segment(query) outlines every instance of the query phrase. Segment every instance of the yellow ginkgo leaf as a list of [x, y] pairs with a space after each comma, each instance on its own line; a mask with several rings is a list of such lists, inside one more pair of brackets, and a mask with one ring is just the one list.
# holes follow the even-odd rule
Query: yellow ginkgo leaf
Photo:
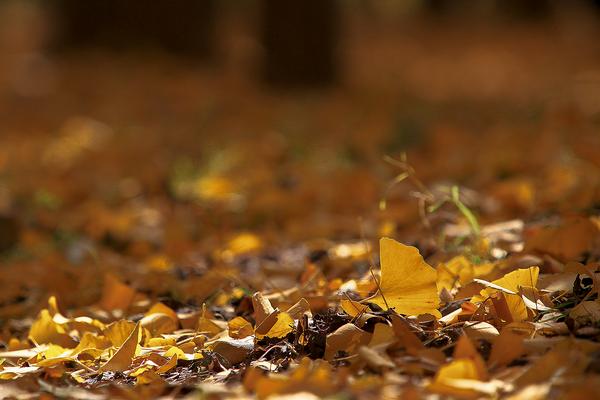
[[483, 380], [488, 380], [488, 374], [485, 362], [480, 354], [476, 349], [473, 343], [469, 338], [468, 335], [462, 335], [456, 343], [453, 355], [456, 360], [463, 359], [467, 359], [472, 361], [476, 368], [478, 376]]
[[129, 336], [122, 345], [111, 358], [98, 369], [98, 372], [111, 371], [123, 371], [130, 367], [132, 361], [136, 354], [136, 351], [138, 347], [141, 336], [140, 324], [138, 322]]
[[488, 286], [480, 292], [480, 296], [473, 297], [472, 302], [478, 302], [483, 301], [491, 295], [499, 291], [503, 292], [510, 295], [516, 295], [519, 291], [521, 287], [536, 287], [539, 273], [539, 268], [536, 266], [525, 269], [518, 269], [507, 274], [501, 278], [493, 281], [491, 283], [478, 279], [477, 282]]
[[66, 330], [62, 325], [55, 322], [47, 309], [43, 309], [31, 326], [29, 333], [29, 338], [37, 344], [45, 344], [50, 343], [59, 345], [68, 348], [72, 348], [76, 346], [75, 341], [67, 334]]
[[161, 313], [154, 313], [145, 316], [140, 320], [140, 324], [150, 332], [153, 337], [165, 333], [169, 333], [177, 329], [177, 325], [169, 315]]
[[467, 258], [461, 255], [456, 257], [445, 263], [438, 266], [437, 271], [438, 278], [437, 285], [440, 290], [443, 289], [450, 291], [457, 286], [462, 286], [472, 281], [474, 277], [474, 269], [473, 264], [468, 261]]
[[228, 326], [229, 336], [233, 338], [240, 339], [252, 335], [254, 331], [252, 324], [242, 317], [239, 316], [234, 318], [228, 322]]
[[271, 326], [265, 334], [264, 332], [264, 324], [256, 328], [255, 334], [257, 339], [262, 339], [266, 337], [271, 338], [282, 338], [286, 336], [293, 331], [295, 325], [294, 321], [290, 316], [290, 315], [284, 312], [278, 312], [277, 310], [271, 315], [275, 315], [276, 320]]
[[476, 364], [472, 359], [464, 358], [452, 361], [439, 369], [433, 381], [429, 386], [428, 389], [433, 392], [445, 395], [465, 398], [478, 397], [478, 392], [464, 384], [467, 382], [476, 382], [483, 379], [479, 372]]
[[439, 305], [439, 299], [436, 286], [437, 274], [435, 269], [428, 265], [415, 247], [404, 245], [389, 238], [381, 238], [380, 243], [381, 279], [380, 285], [381, 293], [371, 301], [383, 308], [393, 308], [396, 312], [408, 315], [431, 314], [439, 318], [441, 314], [437, 309]]
[[[474, 296], [471, 301], [474, 303], [486, 301], [488, 299], [497, 300], [493, 303], [500, 315], [502, 308], [506, 308], [505, 319], [510, 322], [514, 321], [518, 322], [530, 319], [526, 305], [519, 293], [522, 287], [528, 287], [535, 288], [538, 279], [539, 271], [539, 267], [532, 267], [525, 269], [518, 269], [507, 274], [503, 277], [492, 282], [476, 279], [477, 282], [488, 287], [482, 290], [478, 296]], [[506, 301], [498, 304], [498, 299], [503, 299]], [[503, 303], [505, 307], [500, 307]]]
[[495, 268], [493, 263], [474, 264], [463, 255], [459, 255], [440, 265], [436, 268], [438, 276], [437, 281], [437, 285], [439, 290], [445, 289], [449, 291], [458, 287], [463, 287], [474, 280], [472, 279], [483, 277], [490, 273]]
[[519, 322], [529, 320], [532, 314], [528, 311], [525, 303], [519, 293], [522, 288], [535, 288], [538, 279], [539, 271], [539, 267], [532, 267], [525, 269], [518, 269], [507, 274], [503, 277], [492, 282], [476, 279], [477, 282], [487, 286], [478, 296], [474, 296], [471, 301], [474, 303], [481, 302], [491, 299], [497, 314], [500, 318], [508, 322]]
[[113, 347], [120, 347], [127, 339], [135, 328], [135, 323], [131, 321], [127, 320], [120, 320], [112, 323], [105, 327], [103, 331], [103, 335], [111, 342]]
[[73, 356], [84, 352], [86, 353], [101, 354], [103, 350], [111, 346], [111, 342], [108, 338], [88, 332], [85, 332], [82, 337], [79, 343], [75, 349], [73, 349]]
[[342, 299], [340, 303], [341, 306], [344, 311], [345, 312], [352, 317], [356, 317], [357, 315], [362, 314], [368, 311], [369, 307], [356, 301], [354, 301], [347, 299]]
[[174, 310], [162, 303], [158, 302], [157, 301], [145, 314], [146, 316], [158, 313], [164, 314], [168, 316], [176, 323], [178, 323], [178, 319], [177, 314]]

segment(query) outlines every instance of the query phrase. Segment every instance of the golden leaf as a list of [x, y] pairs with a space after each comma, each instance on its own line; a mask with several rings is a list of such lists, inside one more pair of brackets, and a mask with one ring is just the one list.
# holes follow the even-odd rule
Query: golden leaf
[[526, 305], [519, 293], [522, 287], [536, 287], [539, 271], [539, 267], [531, 267], [526, 269], [518, 269], [507, 274], [502, 278], [489, 282], [476, 279], [477, 282], [483, 284], [487, 287], [481, 291], [479, 295], [472, 298], [471, 302], [482, 302], [491, 297], [495, 304], [494, 305], [499, 316], [507, 322], [520, 322], [530, 319]]
[[352, 317], [356, 317], [356, 316], [365, 312], [369, 311], [369, 306], [365, 305], [358, 302], [347, 299], [342, 299], [340, 304], [345, 313]]
[[242, 317], [239, 316], [234, 318], [228, 322], [228, 326], [229, 336], [236, 339], [241, 339], [248, 336], [252, 335], [254, 332], [254, 330], [251, 323], [246, 320]]
[[113, 347], [120, 347], [127, 339], [135, 328], [135, 323], [131, 321], [125, 320], [121, 320], [112, 323], [105, 328], [103, 332], [104, 336], [111, 342]]
[[[294, 321], [289, 314], [284, 312], [280, 312], [276, 310], [268, 318], [264, 320], [262, 324], [255, 329], [256, 338], [261, 339], [266, 337], [271, 338], [282, 338], [286, 336], [293, 331], [295, 325]], [[269, 320], [273, 319], [274, 317], [275, 319], [274, 323], [267, 329], [266, 328], [270, 325]], [[264, 330], [267, 330], [265, 334]]]
[[112, 371], [123, 371], [130, 367], [132, 361], [136, 353], [141, 336], [140, 324], [138, 322], [129, 336], [123, 343], [121, 347], [117, 351], [110, 359], [99, 368], [97, 372]]
[[439, 318], [441, 314], [437, 309], [439, 302], [436, 283], [437, 277], [436, 270], [426, 263], [416, 247], [404, 245], [389, 238], [381, 238], [380, 243], [381, 275], [381, 293], [371, 301], [383, 308], [393, 308], [396, 312], [408, 315], [431, 314]]
[[64, 327], [55, 322], [47, 309], [43, 309], [38, 316], [32, 325], [29, 332], [29, 338], [37, 344], [41, 344], [50, 343], [60, 345], [60, 346], [70, 348], [75, 347], [76, 343], [67, 333]]
[[476, 364], [473, 360], [464, 358], [453, 361], [441, 367], [436, 374], [433, 383], [429, 385], [428, 389], [433, 392], [451, 396], [460, 397], [473, 398], [478, 397], [478, 392], [472, 389], [468, 388], [463, 384], [456, 385], [465, 381], [480, 381], [482, 378], [479, 372]]
[[176, 323], [178, 323], [178, 319], [177, 314], [174, 310], [164, 304], [160, 302], [156, 302], [145, 314], [147, 316], [156, 313], [166, 314], [168, 316]]
[[437, 285], [440, 290], [443, 289], [450, 291], [457, 285], [463, 286], [468, 283], [475, 277], [473, 264], [468, 261], [465, 256], [457, 256], [446, 263], [442, 264], [437, 267]]
[[153, 313], [143, 317], [140, 321], [141, 326], [149, 330], [152, 336], [156, 336], [160, 334], [172, 332], [177, 329], [177, 325], [169, 315], [162, 313]]
[[105, 310], [110, 311], [117, 309], [123, 310], [127, 309], [133, 300], [136, 294], [135, 290], [121, 282], [118, 278], [111, 274], [106, 274], [104, 280], [104, 284], [102, 297], [98, 305]]
[[476, 349], [472, 342], [466, 334], [463, 334], [456, 343], [453, 355], [456, 360], [461, 359], [467, 359], [472, 361], [477, 369], [478, 376], [483, 380], [488, 380], [488, 373], [483, 359], [479, 353]]

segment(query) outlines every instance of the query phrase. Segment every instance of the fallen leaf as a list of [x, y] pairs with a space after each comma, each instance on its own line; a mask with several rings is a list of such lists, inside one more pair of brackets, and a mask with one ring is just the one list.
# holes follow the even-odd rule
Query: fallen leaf
[[128, 337], [121, 346], [107, 362], [100, 366], [97, 372], [112, 371], [124, 371], [129, 368], [138, 348], [141, 334], [140, 324], [138, 323]]
[[35, 344], [46, 344], [50, 343], [57, 344], [63, 347], [71, 348], [76, 346], [75, 342], [67, 333], [65, 329], [62, 325], [55, 322], [47, 309], [42, 309], [37, 318], [32, 325], [29, 332], [29, 337]]
[[436, 268], [437, 272], [437, 284], [438, 290], [444, 289], [450, 291], [457, 286], [463, 286], [472, 281], [475, 276], [473, 265], [463, 256], [458, 256], [445, 263], [441, 264]]
[[246, 357], [254, 348], [254, 338], [250, 336], [240, 339], [235, 339], [227, 338], [218, 340], [211, 345], [212, 350], [220, 355], [228, 361], [230, 365], [234, 365], [243, 361]]
[[600, 300], [595, 300], [593, 301], [584, 301], [576, 305], [569, 313], [569, 317], [573, 319], [578, 326], [590, 324], [597, 324], [600, 320]]
[[561, 260], [566, 261], [577, 260], [584, 253], [593, 249], [595, 243], [598, 239], [600, 235], [600, 229], [589, 218], [572, 218], [562, 222], [559, 226], [555, 226], [542, 228], [533, 233], [526, 241], [525, 250], [549, 254]]
[[272, 314], [275, 310], [268, 299], [263, 296], [261, 292], [257, 292], [252, 296], [252, 301], [254, 312], [254, 317], [256, 322], [256, 326], [259, 326], [268, 316]]
[[328, 364], [320, 362], [313, 362], [309, 359], [303, 358], [300, 362], [297, 368], [294, 369], [289, 376], [275, 375], [264, 375], [259, 373], [255, 373], [250, 376], [255, 381], [251, 384], [246, 380], [244, 380], [246, 387], [252, 387], [260, 400], [274, 395], [291, 394], [308, 391], [311, 393], [323, 397], [334, 395], [339, 391], [340, 383], [336, 377]]
[[523, 343], [524, 339], [523, 335], [516, 334], [512, 329], [505, 327], [498, 337], [494, 338], [490, 355], [489, 362], [490, 366], [495, 366], [495, 367], [507, 365], [525, 353], [525, 348]]
[[152, 313], [145, 316], [140, 320], [140, 324], [143, 328], [148, 329], [152, 336], [156, 336], [164, 333], [168, 333], [172, 332], [177, 329], [177, 325], [171, 316], [163, 313]]
[[295, 320], [299, 319], [306, 313], [311, 313], [310, 306], [309, 302], [305, 298], [301, 298], [300, 300], [291, 306], [285, 311], [291, 318]]
[[342, 299], [340, 302], [341, 307], [346, 313], [352, 317], [356, 317], [358, 315], [369, 311], [369, 307], [358, 302], [346, 299]]
[[357, 353], [362, 360], [372, 369], [376, 371], [381, 371], [393, 369], [395, 365], [383, 352], [377, 351], [371, 347], [363, 346], [359, 346]]
[[483, 359], [480, 354], [476, 349], [472, 342], [467, 335], [462, 335], [456, 343], [454, 351], [453, 356], [455, 360], [463, 359], [467, 359], [472, 361], [477, 369], [478, 376], [480, 377], [480, 380], [486, 380], [489, 378], [486, 365]]
[[178, 324], [178, 317], [176, 312], [172, 309], [164, 304], [160, 302], [156, 302], [145, 314], [145, 316], [151, 315], [156, 313], [163, 314], [167, 315], [168, 316], [172, 319], [174, 323]]
[[265, 319], [263, 322], [255, 331], [257, 339], [270, 338], [282, 338], [286, 336], [294, 330], [295, 324], [294, 320], [290, 316], [290, 315], [284, 312], [280, 312], [276, 310], [272, 315], [274, 316], [274, 322], [267, 330], [266, 327], [271, 324], [264, 324], [269, 320]]
[[478, 303], [491, 299], [500, 317], [507, 322], [528, 320], [529, 316], [526, 305], [519, 293], [522, 287], [530, 287], [535, 288], [539, 272], [539, 267], [531, 267], [527, 269], [518, 269], [507, 274], [503, 277], [492, 282], [476, 279], [476, 281], [488, 287], [481, 291], [479, 295], [472, 298], [471, 302]]
[[436, 284], [437, 274], [435, 270], [425, 262], [415, 247], [403, 245], [390, 238], [381, 238], [380, 243], [381, 275], [381, 293], [371, 301], [384, 309], [393, 308], [396, 312], [408, 315], [431, 314], [439, 318], [441, 314], [437, 309], [439, 305], [439, 301]]
[[124, 320], [120, 320], [112, 323], [105, 327], [103, 331], [103, 335], [111, 342], [113, 347], [120, 347], [127, 339], [131, 334], [135, 328], [137, 324], [132, 321]]
[[478, 373], [478, 368], [474, 361], [469, 359], [457, 359], [441, 367], [436, 374], [432, 383], [428, 386], [428, 390], [439, 394], [462, 398], [476, 398], [480, 395], [478, 391], [468, 387], [464, 381], [482, 381], [482, 376]]
[[496, 338], [500, 333], [496, 327], [491, 324], [487, 322], [479, 321], [469, 321], [464, 324], [463, 328], [465, 332], [472, 340], [483, 339], [491, 342], [496, 339]]
[[229, 336], [236, 339], [241, 339], [251, 335], [254, 333], [254, 330], [251, 323], [246, 320], [242, 317], [236, 317], [228, 322], [228, 328]]
[[105, 310], [109, 311], [116, 310], [126, 310], [132, 302], [136, 294], [135, 290], [121, 282], [114, 274], [107, 273], [104, 278], [104, 283], [102, 297], [98, 305]]
[[371, 334], [362, 330], [351, 323], [347, 323], [336, 330], [327, 336], [324, 359], [327, 360], [333, 360], [336, 355], [340, 350], [348, 354], [353, 354], [359, 346], [366, 345], [370, 339]]

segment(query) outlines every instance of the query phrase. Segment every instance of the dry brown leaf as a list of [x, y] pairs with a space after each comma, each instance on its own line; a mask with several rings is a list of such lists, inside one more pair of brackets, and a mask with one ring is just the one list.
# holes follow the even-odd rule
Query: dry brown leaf
[[241, 339], [233, 339], [229, 338], [219, 339], [210, 346], [214, 352], [218, 354], [228, 361], [231, 366], [242, 362], [253, 349], [254, 347], [254, 337], [246, 337]]
[[[300, 300], [291, 306], [285, 311], [291, 318], [295, 320], [299, 319], [306, 313], [311, 313], [310, 306], [309, 302], [305, 298], [301, 298]], [[310, 314], [309, 317], [313, 317]]]
[[512, 329], [505, 327], [502, 331], [499, 336], [494, 339], [490, 356], [489, 361], [490, 366], [505, 366], [525, 353], [525, 348], [523, 342], [524, 338], [523, 335], [516, 334]]
[[456, 343], [454, 351], [453, 356], [455, 360], [464, 359], [471, 360], [477, 369], [477, 373], [481, 380], [486, 380], [489, 378], [486, 365], [483, 359], [479, 353], [475, 348], [472, 342], [467, 335], [462, 335]]
[[395, 364], [391, 361], [387, 355], [380, 351], [377, 351], [371, 347], [365, 346], [360, 346], [357, 351], [360, 358], [362, 360], [367, 364], [369, 368], [379, 372], [395, 368]]
[[268, 299], [263, 296], [261, 292], [257, 292], [252, 296], [252, 301], [254, 312], [254, 317], [256, 322], [256, 326], [260, 326], [265, 319], [272, 314], [275, 310]]
[[600, 230], [589, 218], [572, 218], [563, 222], [560, 226], [543, 228], [533, 233], [526, 241], [525, 251], [537, 251], [541, 253], [549, 254], [561, 260], [566, 261], [578, 260], [581, 255], [586, 252], [592, 250], [600, 235]]
[[324, 359], [327, 360], [333, 360], [338, 352], [342, 351], [348, 354], [353, 354], [359, 346], [367, 344], [370, 339], [371, 334], [364, 331], [357, 327], [353, 324], [347, 323], [336, 330], [327, 336]]

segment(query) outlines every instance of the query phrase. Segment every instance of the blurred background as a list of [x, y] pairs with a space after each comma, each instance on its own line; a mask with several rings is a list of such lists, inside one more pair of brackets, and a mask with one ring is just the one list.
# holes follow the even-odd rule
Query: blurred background
[[[89, 263], [100, 253], [103, 265], [128, 266], [144, 263], [160, 269], [173, 264], [201, 269], [206, 255], [231, 243], [233, 233], [252, 231], [260, 240], [243, 238], [241, 248], [273, 243], [283, 247], [299, 240], [358, 238], [362, 227], [369, 239], [385, 233], [412, 240], [419, 220], [413, 188], [401, 184], [386, 192], [387, 185], [400, 171], [383, 157], [406, 158], [422, 182], [433, 187], [452, 183], [473, 191], [466, 201], [484, 223], [519, 217], [536, 219], [553, 212], [596, 212], [600, 207], [600, 34], [600, 6], [597, 1], [507, 0], [346, 0], [56, 0], [52, 1], [4, 0], [0, 2], [0, 249], [5, 264], [43, 279], [52, 273], [50, 292], [69, 286], [72, 268], [58, 273], [47, 265], [79, 265]], [[8, 304], [37, 287], [35, 281], [4, 295]], [[389, 200], [385, 211], [377, 207], [383, 196]], [[83, 287], [97, 278], [79, 278]]]

